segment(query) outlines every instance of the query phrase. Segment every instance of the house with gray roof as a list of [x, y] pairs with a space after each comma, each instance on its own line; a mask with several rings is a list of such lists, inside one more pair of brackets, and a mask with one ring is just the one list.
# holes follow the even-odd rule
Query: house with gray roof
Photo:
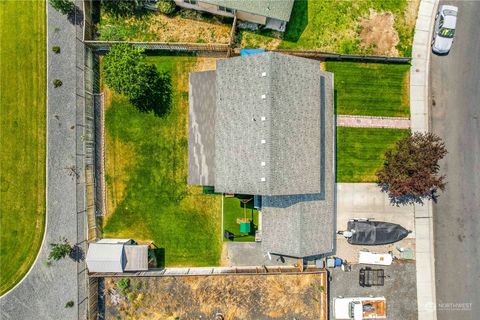
[[294, 257], [310, 257], [332, 252], [334, 236], [334, 137], [333, 74], [321, 71], [319, 61], [270, 52], [217, 61], [216, 70], [191, 73], [189, 81], [188, 183], [192, 185], [212, 186], [217, 193], [242, 194], [261, 196], [261, 225], [259, 229], [264, 252]]
[[207, 12], [218, 15], [229, 17], [237, 16], [237, 19], [262, 25], [267, 28], [279, 31], [285, 31], [286, 25], [290, 19], [293, 6], [295, 0], [175, 0], [176, 5], [185, 8]]

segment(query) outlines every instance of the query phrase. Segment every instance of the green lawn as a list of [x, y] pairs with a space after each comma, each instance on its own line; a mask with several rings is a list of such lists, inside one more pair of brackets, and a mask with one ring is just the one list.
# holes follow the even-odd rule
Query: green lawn
[[33, 263], [40, 247], [44, 231], [45, 217], [45, 133], [46, 102], [45, 71], [46, 62], [45, 35], [46, 30], [45, 15], [45, 1], [25, 1], [5, 0], [0, 2], [0, 114], [1, 121], [0, 130], [0, 231], [0, 296], [21, 280]]
[[[255, 241], [255, 229], [258, 225], [258, 212], [253, 206], [253, 195], [251, 200], [245, 204], [242, 203], [239, 198], [235, 197], [224, 197], [224, 216], [223, 218], [224, 230], [227, 230], [235, 234], [234, 241], [239, 241], [243, 242], [250, 241]], [[237, 219], [243, 219], [245, 218], [249, 219], [254, 222], [251, 231], [249, 234], [240, 233], [240, 227], [237, 223]]]
[[103, 237], [127, 237], [142, 242], [152, 241], [160, 248], [165, 248], [165, 265], [170, 266], [205, 266], [218, 265], [221, 252], [221, 196], [203, 194], [202, 188], [187, 186], [187, 126], [188, 104], [188, 72], [193, 71], [198, 59], [192, 57], [183, 57], [168, 56], [164, 57], [149, 57], [148, 60], [156, 64], [159, 70], [170, 71], [173, 78], [174, 100], [171, 112], [163, 118], [137, 111], [124, 97], [110, 92], [107, 96], [107, 110], [105, 115], [106, 137], [107, 200], [109, 213], [103, 229]]
[[409, 73], [410, 65], [384, 64], [345, 62], [326, 62], [326, 70], [334, 73], [334, 80], [336, 104], [336, 113], [343, 115], [367, 115], [378, 116], [409, 117]]
[[409, 134], [409, 130], [377, 128], [359, 128], [337, 127], [337, 131], [336, 150], [337, 148], [336, 161], [337, 172], [336, 174], [337, 182], [377, 182], [375, 174], [377, 170], [381, 168], [383, 164], [385, 151], [393, 147], [396, 142]]
[[400, 56], [410, 56], [415, 20], [411, 15], [417, 11], [409, 8], [409, 0], [378, 0], [342, 1], [296, 0], [293, 8], [291, 17], [284, 34], [273, 32], [267, 30], [255, 33], [248, 31], [240, 31], [240, 38], [242, 47], [255, 47], [289, 49], [315, 49], [329, 52], [346, 53], [370, 53], [369, 49], [360, 48], [359, 34], [360, 30], [359, 19], [363, 17], [368, 17], [371, 9], [377, 12], [393, 12], [395, 21], [394, 28], [397, 32], [400, 40], [396, 47]]

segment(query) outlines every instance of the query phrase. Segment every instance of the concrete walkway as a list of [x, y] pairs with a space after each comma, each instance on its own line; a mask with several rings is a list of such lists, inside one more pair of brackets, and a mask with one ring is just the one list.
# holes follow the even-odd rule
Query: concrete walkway
[[[438, 0], [421, 0], [415, 30], [412, 51], [412, 66], [410, 72], [410, 104], [412, 128], [412, 132], [429, 132], [429, 102], [428, 98], [429, 62], [431, 53], [430, 42], [431, 44], [433, 26], [438, 4]], [[418, 319], [425, 320], [436, 320], [436, 293], [435, 286], [433, 229], [432, 212], [432, 205], [430, 201], [423, 206], [415, 205], [416, 253], [417, 290], [418, 312]]]
[[336, 118], [336, 122], [337, 126], [352, 127], [377, 128], [389, 128], [406, 129], [410, 128], [410, 119], [407, 118], [391, 117], [360, 116], [342, 115], [338, 115]]
[[[41, 320], [62, 319], [86, 319], [87, 302], [85, 292], [87, 277], [84, 262], [78, 263], [68, 258], [52, 263], [49, 267], [46, 263], [51, 243], [57, 242], [60, 237], [66, 237], [71, 244], [76, 244], [84, 250], [86, 249], [85, 236], [86, 220], [84, 194], [83, 145], [80, 138], [83, 133], [83, 102], [83, 70], [78, 66], [83, 64], [84, 47], [82, 41], [82, 30], [79, 24], [81, 17], [77, 16], [73, 23], [47, 5], [47, 142], [46, 195], [46, 228], [42, 246], [34, 264], [24, 279], [0, 299], [0, 319], [37, 319]], [[55, 89], [52, 84], [53, 79], [60, 79], [64, 85]], [[51, 48], [54, 44], [60, 46], [61, 54], [53, 54]], [[74, 301], [74, 306], [68, 309], [64, 306], [69, 301]], [[77, 6], [82, 7], [81, 1], [77, 1]]]

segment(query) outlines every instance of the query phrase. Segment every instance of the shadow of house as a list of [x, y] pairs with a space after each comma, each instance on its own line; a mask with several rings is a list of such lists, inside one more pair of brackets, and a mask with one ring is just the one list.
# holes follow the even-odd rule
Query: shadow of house
[[306, 28], [308, 24], [308, 0], [295, 0], [290, 19], [283, 37], [284, 40], [292, 42], [297, 42], [302, 34]]

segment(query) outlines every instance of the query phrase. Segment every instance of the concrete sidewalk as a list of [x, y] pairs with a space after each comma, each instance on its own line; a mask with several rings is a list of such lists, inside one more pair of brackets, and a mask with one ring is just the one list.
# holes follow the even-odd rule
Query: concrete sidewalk
[[[438, 5], [438, 0], [421, 0], [415, 30], [412, 51], [412, 65], [410, 73], [410, 96], [411, 126], [413, 132], [429, 132], [429, 102], [428, 98], [429, 64], [431, 52], [430, 46], [434, 21]], [[432, 320], [436, 319], [436, 295], [435, 286], [434, 257], [432, 208], [430, 200], [423, 206], [415, 205], [416, 252], [417, 291], [418, 313], [418, 319]]]

